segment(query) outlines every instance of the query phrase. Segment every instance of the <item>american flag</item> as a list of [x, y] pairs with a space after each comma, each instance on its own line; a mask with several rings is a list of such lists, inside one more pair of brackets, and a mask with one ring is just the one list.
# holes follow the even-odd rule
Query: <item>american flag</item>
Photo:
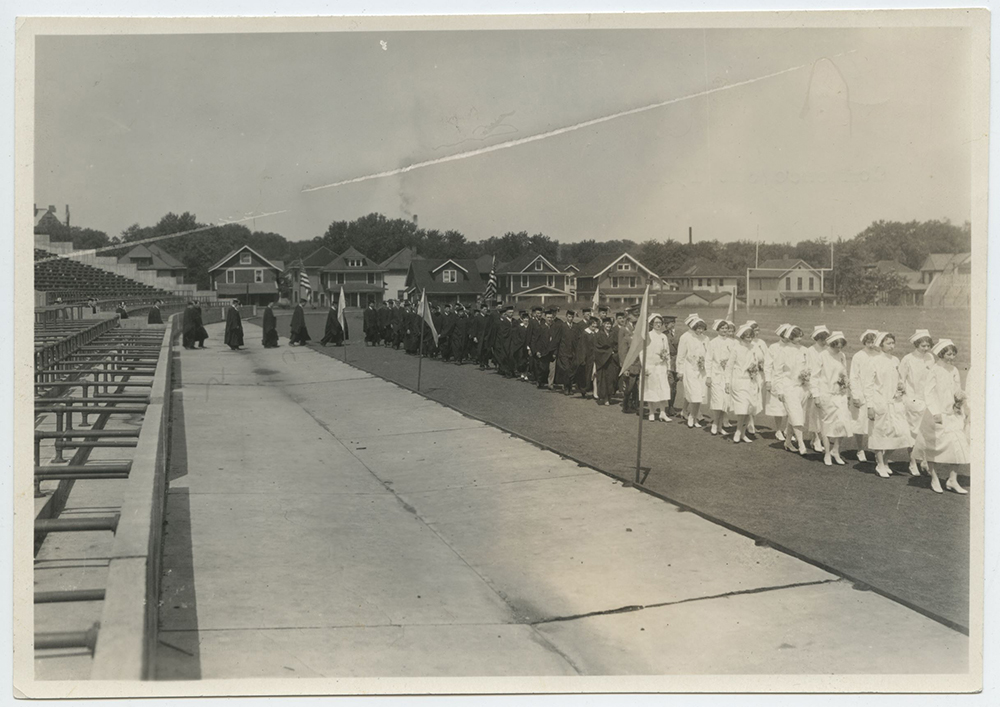
[[484, 295], [484, 300], [489, 301], [495, 299], [497, 295], [498, 283], [495, 269], [496, 261], [494, 254], [491, 270], [486, 287]]
[[310, 278], [306, 272], [302, 271], [300, 275], [300, 285], [308, 290], [312, 290]]

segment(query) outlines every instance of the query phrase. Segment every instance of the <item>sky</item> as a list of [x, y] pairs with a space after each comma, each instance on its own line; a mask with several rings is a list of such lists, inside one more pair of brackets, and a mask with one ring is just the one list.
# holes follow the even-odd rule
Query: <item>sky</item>
[[[523, 230], [570, 242], [586, 239], [685, 240], [690, 226], [697, 240], [794, 242], [809, 238], [850, 238], [876, 220], [971, 219], [971, 38], [963, 28], [781, 29], [518, 30], [39, 37], [36, 44], [35, 203], [71, 207], [73, 223], [116, 235], [131, 224], [152, 225], [165, 213], [191, 211], [205, 224], [282, 210], [246, 224], [296, 241], [321, 236], [329, 224], [378, 211], [391, 218], [418, 215], [421, 227], [458, 230], [473, 241]], [[542, 139], [354, 183], [313, 189], [551, 132]], [[656, 107], [562, 132], [562, 128], [664, 102]]]

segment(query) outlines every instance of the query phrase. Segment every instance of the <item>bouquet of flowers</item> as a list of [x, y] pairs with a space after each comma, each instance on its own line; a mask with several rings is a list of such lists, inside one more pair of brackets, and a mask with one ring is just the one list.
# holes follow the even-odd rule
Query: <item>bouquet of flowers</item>
[[893, 399], [897, 401], [902, 399], [905, 394], [905, 386], [902, 380], [900, 380], [897, 385], [896, 391]]
[[747, 374], [750, 379], [755, 381], [757, 377], [761, 371], [760, 367], [757, 361], [754, 361], [746, 370]]
[[699, 372], [703, 374], [706, 372], [705, 357], [701, 355], [698, 359], [697, 364]]
[[849, 391], [849, 384], [846, 375], [843, 373], [841, 373], [838, 378], [836, 382], [838, 389], [839, 394], [847, 394]]
[[958, 415], [963, 415], [963, 408], [966, 401], [966, 394], [962, 391], [958, 391], [954, 396], [953, 411]]
[[660, 361], [664, 363], [669, 365], [670, 359], [670, 353], [668, 349], [663, 349], [659, 351], [659, 355]]
[[798, 376], [798, 380], [799, 384], [803, 387], [808, 387], [811, 380], [811, 372], [807, 369], [803, 369]]

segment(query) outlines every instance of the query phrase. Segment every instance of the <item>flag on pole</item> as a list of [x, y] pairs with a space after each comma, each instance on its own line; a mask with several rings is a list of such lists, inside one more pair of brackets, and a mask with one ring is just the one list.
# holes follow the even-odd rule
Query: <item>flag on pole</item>
[[306, 271], [303, 270], [300, 275], [299, 282], [300, 280], [300, 285], [311, 292], [312, 288], [311, 283], [309, 276]]
[[436, 347], [438, 343], [438, 334], [433, 323], [426, 296], [426, 291], [423, 289], [419, 309], [420, 316], [428, 325]]
[[624, 375], [635, 361], [639, 358], [643, 349], [648, 333], [649, 285], [647, 282], [641, 305], [638, 320], [634, 329], [626, 357], [622, 364], [620, 371], [620, 375]]
[[498, 282], [495, 269], [496, 259], [494, 254], [491, 271], [489, 276], [484, 295], [484, 300], [490, 302], [496, 298], [498, 287]]
[[348, 326], [346, 318], [346, 300], [343, 285], [341, 285], [337, 311], [337, 317], [338, 321], [342, 327], [344, 335], [344, 340], [349, 339], [348, 330]]
[[733, 287], [731, 291], [731, 297], [728, 308], [726, 318], [728, 321], [733, 322], [735, 321], [735, 313], [736, 291], [736, 287]]
[[599, 285], [597, 285], [593, 298], [592, 308], [595, 316], [600, 305], [600, 294]]

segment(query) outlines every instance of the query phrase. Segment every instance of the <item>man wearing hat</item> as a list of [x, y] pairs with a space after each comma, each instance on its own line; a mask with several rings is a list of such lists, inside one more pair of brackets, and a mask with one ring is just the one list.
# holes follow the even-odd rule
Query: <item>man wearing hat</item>
[[464, 306], [460, 304], [456, 304], [453, 315], [453, 321], [451, 335], [451, 352], [454, 362], [459, 365], [463, 365], [467, 354], [467, 349], [469, 325], [469, 321]]
[[[376, 346], [379, 334], [378, 312], [373, 301], [369, 301], [363, 313], [363, 329], [366, 346]], [[331, 306], [335, 305], [331, 297]]]
[[496, 301], [489, 302], [489, 310], [486, 314], [483, 329], [483, 333], [481, 346], [480, 369], [485, 370], [489, 367], [491, 359], [494, 359], [494, 355], [496, 336], [499, 327], [501, 315], [498, 310]]
[[565, 330], [557, 322], [555, 309], [550, 309], [545, 312], [544, 318], [541, 323], [537, 325], [533, 358], [535, 373], [534, 379], [539, 389], [550, 387], [550, 372], [554, 366], [554, 360], [560, 344], [560, 339]]
[[224, 343], [233, 350], [239, 350], [244, 344], [242, 322], [239, 307], [239, 302], [235, 299], [231, 301], [231, 306], [227, 311], [224, 338]]
[[511, 329], [513, 325], [513, 306], [509, 305], [503, 308], [501, 317], [498, 324], [495, 339], [493, 356], [497, 364], [498, 373], [505, 377], [511, 377], [512, 373], [511, 369], [510, 348]]
[[382, 301], [377, 311], [377, 330], [375, 342], [386, 346], [391, 339], [390, 323], [391, 319], [391, 314], [387, 301]]

